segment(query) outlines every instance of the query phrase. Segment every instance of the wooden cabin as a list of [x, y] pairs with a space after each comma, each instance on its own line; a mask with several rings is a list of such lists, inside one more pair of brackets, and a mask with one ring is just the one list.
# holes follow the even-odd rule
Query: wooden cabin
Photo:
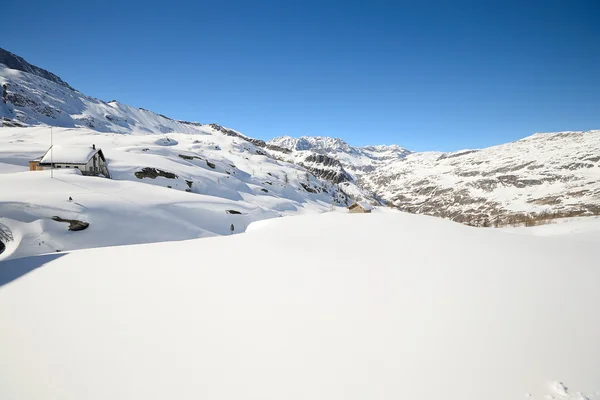
[[359, 201], [361, 202], [356, 202], [349, 206], [348, 209], [350, 213], [371, 213], [371, 212], [374, 208], [373, 206], [368, 203], [364, 201]]
[[90, 147], [53, 145], [41, 158], [30, 161], [30, 171], [36, 171], [53, 168], [56, 169], [78, 169], [83, 175], [94, 176], [102, 175], [110, 179], [110, 176], [105, 157], [101, 149], [96, 149], [95, 144]]

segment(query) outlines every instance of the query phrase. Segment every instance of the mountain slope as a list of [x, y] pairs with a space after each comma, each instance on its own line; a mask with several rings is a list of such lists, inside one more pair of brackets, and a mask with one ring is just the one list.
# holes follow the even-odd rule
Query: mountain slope
[[72, 87], [56, 75], [44, 69], [31, 64], [22, 58], [4, 49], [0, 48], [0, 63], [11, 69], [26, 72], [40, 77], [63, 86], [72, 89]]
[[353, 147], [338, 139], [315, 137], [304, 137], [297, 139], [286, 137], [275, 138], [268, 143], [289, 149], [291, 153], [281, 156], [299, 164], [320, 154], [328, 158], [327, 163], [336, 165], [358, 185], [401, 210], [438, 216], [476, 225], [500, 224], [525, 221], [527, 215], [536, 214], [539, 218], [551, 217], [600, 214], [600, 131], [537, 134], [515, 142], [479, 150], [466, 150], [450, 153], [432, 152], [412, 153], [397, 146], [381, 146]]
[[515, 215], [531, 213], [553, 213], [557, 216], [594, 215], [600, 214], [600, 131], [537, 134], [515, 142], [478, 150], [469, 150], [452, 153], [414, 153], [401, 160], [391, 163], [364, 178], [363, 185], [404, 210], [451, 218], [457, 221], [479, 224], [491, 223], [497, 218], [500, 223], [509, 222]]
[[502, 224], [525, 221], [533, 215], [537, 218], [600, 214], [600, 131], [538, 134], [513, 143], [477, 150], [467, 150], [450, 153], [429, 152], [415, 153], [396, 145], [355, 147], [338, 138], [304, 136], [299, 138], [284, 136], [266, 142], [248, 137], [237, 131], [214, 124], [207, 125], [175, 120], [153, 112], [128, 106], [115, 101], [107, 102], [86, 96], [75, 90], [55, 75], [4, 51], [2, 58], [11, 68], [0, 63], [0, 83], [6, 86], [2, 89], [4, 102], [0, 104], [0, 126], [25, 126], [48, 125], [72, 128], [84, 128], [106, 133], [149, 134], [177, 133], [225, 136], [238, 139], [252, 147], [254, 153], [282, 163], [292, 163], [300, 167], [298, 174], [309, 174], [299, 181], [310, 181], [310, 176], [335, 184], [340, 195], [332, 200], [338, 203], [341, 197], [385, 202], [406, 211], [439, 216], [474, 225]]
[[[309, 212], [323, 212], [348, 201], [347, 197], [337, 185], [318, 179], [301, 166], [280, 161], [265, 153], [263, 149], [239, 137], [227, 135], [209, 126], [201, 126], [195, 134], [143, 135], [106, 134], [87, 129], [53, 128], [54, 144], [79, 148], [90, 148], [93, 144], [104, 152], [112, 179], [82, 176], [72, 170], [56, 170], [53, 179], [48, 171], [28, 172], [28, 161], [43, 155], [50, 145], [50, 127], [0, 128], [0, 187], [11, 190], [0, 190], [0, 223], [8, 227], [16, 238], [0, 258], [16, 257], [53, 251], [123, 244], [141, 243], [230, 234], [230, 224], [235, 224], [235, 232], [243, 232], [248, 224], [255, 220]], [[70, 232], [64, 224], [51, 219], [55, 216], [88, 222], [91, 228], [80, 233]]]
[[[72, 88], [53, 74], [18, 59], [22, 62], [17, 65], [20, 69], [14, 69], [0, 61], [0, 88], [3, 92], [4, 102], [0, 103], [0, 126], [26, 126], [43, 124], [47, 125], [74, 128], [88, 128], [103, 132], [130, 133], [196, 133], [198, 124], [184, 121], [177, 121], [150, 111], [125, 105], [116, 101], [105, 102], [85, 95]], [[9, 63], [15, 58], [8, 58]], [[15, 66], [15, 61], [9, 64]], [[7, 89], [1, 89], [3, 85]]]

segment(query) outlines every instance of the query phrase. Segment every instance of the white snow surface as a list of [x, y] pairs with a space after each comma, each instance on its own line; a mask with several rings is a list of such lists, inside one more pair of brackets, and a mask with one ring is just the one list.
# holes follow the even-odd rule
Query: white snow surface
[[503, 228], [502, 230], [509, 232], [529, 235], [542, 236], [562, 236], [567, 237], [572, 240], [591, 242], [600, 244], [600, 217], [582, 217], [580, 218], [568, 218], [553, 220], [546, 224], [532, 227], [523, 227]]
[[[249, 224], [256, 220], [306, 212], [325, 212], [343, 200], [337, 186], [317, 179], [301, 167], [274, 159], [246, 140], [225, 135], [208, 127], [194, 134], [174, 133], [167, 135], [113, 134], [84, 129], [54, 128], [54, 145], [58, 150], [55, 160], [90, 152], [92, 144], [103, 151], [112, 179], [79, 175], [76, 171], [55, 170], [53, 179], [49, 171], [28, 171], [28, 162], [43, 155], [50, 146], [50, 127], [0, 128], [0, 222], [14, 233], [15, 240], [8, 243], [7, 248], [0, 256], [0, 260], [48, 252], [114, 245], [189, 239], [208, 236], [230, 234], [230, 225], [234, 223], [235, 233], [242, 233]], [[55, 216], [89, 222], [91, 226], [83, 232], [69, 232], [67, 224], [51, 220]], [[171, 174], [166, 176], [143, 175], [144, 168]]]
[[576, 398], [596, 399], [600, 386], [600, 290], [599, 246], [563, 236], [545, 237], [512, 234], [495, 229], [472, 228], [436, 218], [392, 212], [370, 214], [329, 213], [267, 220], [245, 234], [186, 241], [92, 249], [30, 257], [0, 262], [0, 398], [25, 400], [164, 399], [427, 399], [436, 400], [548, 398], [561, 398], [563, 389]]

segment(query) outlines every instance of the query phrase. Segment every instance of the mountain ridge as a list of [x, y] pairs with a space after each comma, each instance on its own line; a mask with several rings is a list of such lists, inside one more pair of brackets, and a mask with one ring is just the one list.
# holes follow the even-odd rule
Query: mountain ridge
[[0, 48], [0, 64], [3, 64], [12, 69], [30, 73], [46, 79], [71, 89], [74, 90], [69, 84], [53, 73], [44, 69], [31, 64], [21, 57], [13, 53], [2, 48]]
[[44, 125], [92, 129], [103, 133], [164, 134], [175, 133], [204, 134], [208, 131], [238, 138], [254, 145], [257, 153], [300, 166], [318, 178], [339, 185], [341, 190], [355, 200], [368, 199], [397, 207], [404, 211], [429, 214], [475, 225], [486, 225], [505, 217], [546, 213], [556, 213], [561, 216], [599, 214], [600, 201], [600, 131], [567, 131], [551, 133], [540, 132], [513, 142], [481, 149], [468, 149], [451, 152], [413, 152], [398, 145], [350, 146], [344, 139], [325, 136], [279, 136], [267, 141], [251, 138], [238, 131], [218, 125], [176, 120], [148, 110], [132, 107], [115, 101], [105, 102], [78, 92], [52, 73], [32, 65], [10, 52], [12, 65], [18, 63], [19, 70], [0, 65], [0, 77], [5, 103], [0, 103], [0, 126], [27, 126]]

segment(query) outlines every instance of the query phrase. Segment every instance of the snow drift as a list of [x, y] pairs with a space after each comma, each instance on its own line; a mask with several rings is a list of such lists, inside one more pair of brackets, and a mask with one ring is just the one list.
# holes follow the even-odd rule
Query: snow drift
[[276, 399], [505, 399], [595, 398], [600, 390], [600, 326], [599, 255], [598, 244], [572, 240], [567, 236], [539, 237], [468, 227], [435, 218], [390, 212], [366, 215], [331, 213], [268, 220], [243, 235], [177, 242], [83, 250], [0, 262], [0, 398], [5, 399]]

